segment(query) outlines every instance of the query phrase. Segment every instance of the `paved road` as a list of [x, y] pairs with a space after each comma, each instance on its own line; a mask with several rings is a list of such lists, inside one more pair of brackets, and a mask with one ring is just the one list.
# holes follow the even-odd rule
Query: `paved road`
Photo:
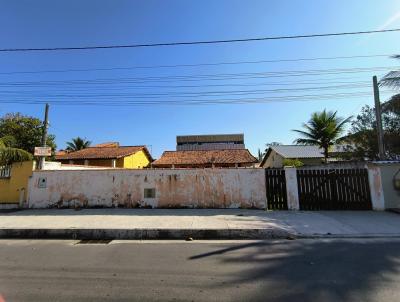
[[52, 241], [0, 240], [0, 292], [5, 301], [188, 301], [385, 301], [400, 301], [400, 239], [374, 239], [338, 240], [307, 240], [220, 242], [127, 242], [115, 241], [105, 245], [77, 244], [73, 241]]

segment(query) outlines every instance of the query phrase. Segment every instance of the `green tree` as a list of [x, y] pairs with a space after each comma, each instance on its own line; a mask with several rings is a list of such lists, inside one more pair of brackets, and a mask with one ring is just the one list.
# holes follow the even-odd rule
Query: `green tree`
[[303, 162], [298, 159], [284, 159], [283, 162], [283, 166], [297, 167], [301, 167], [305, 164]]
[[260, 163], [262, 161], [265, 154], [266, 153], [262, 152], [259, 148], [258, 151], [257, 158]]
[[[352, 126], [346, 139], [347, 142], [352, 146], [353, 156], [362, 159], [377, 159], [379, 153], [378, 148], [376, 123], [375, 108], [368, 106], [364, 106], [361, 111], [352, 122]], [[388, 101], [382, 104], [382, 125], [384, 132], [384, 143], [387, 156], [390, 158], [396, 159], [400, 154], [400, 95], [395, 95]]]
[[283, 144], [279, 142], [268, 142], [270, 143], [266, 143], [265, 146], [268, 148], [274, 146], [278, 146]]
[[0, 167], [2, 166], [9, 165], [15, 162], [19, 162], [23, 161], [30, 160], [32, 159], [32, 155], [28, 152], [24, 150], [12, 147], [13, 143], [15, 143], [16, 139], [11, 136], [7, 136], [0, 138]]
[[323, 151], [325, 161], [326, 163], [329, 155], [329, 148], [333, 145], [339, 142], [342, 138], [341, 136], [344, 131], [345, 125], [350, 121], [351, 117], [346, 118], [338, 117], [337, 112], [333, 112], [324, 110], [321, 112], [316, 112], [312, 114], [311, 118], [308, 122], [303, 124], [303, 128], [306, 130], [293, 130], [302, 136], [304, 138], [299, 138], [295, 140], [295, 144], [310, 145], [315, 145], [320, 147]]
[[67, 147], [66, 150], [71, 151], [78, 151], [87, 148], [91, 145], [91, 142], [85, 139], [79, 138], [81, 137], [78, 137], [74, 138], [69, 142], [66, 143]]
[[[24, 150], [30, 153], [34, 153], [34, 147], [41, 146], [41, 139], [43, 131], [43, 123], [40, 119], [29, 116], [22, 115], [21, 113], [9, 113], [0, 118], [0, 137], [13, 137], [14, 139], [13, 147]], [[54, 150], [56, 149], [55, 139], [54, 135], [49, 134], [47, 140], [46, 144]]]

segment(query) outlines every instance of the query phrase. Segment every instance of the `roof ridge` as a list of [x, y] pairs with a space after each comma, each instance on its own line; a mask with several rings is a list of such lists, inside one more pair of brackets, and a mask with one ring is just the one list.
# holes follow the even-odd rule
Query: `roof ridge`
[[231, 149], [227, 148], [228, 149], [219, 149], [201, 150], [169, 150], [163, 151], [163, 153], [170, 152], [203, 152], [220, 151], [240, 151], [245, 150], [250, 152], [248, 148], [235, 149]]
[[[143, 148], [147, 146], [145, 145], [134, 145], [130, 146], [90, 146], [86, 148], [83, 149], [94, 148], [99, 148], [103, 149], [108, 148], [118, 148], [135, 147], [139, 147]], [[81, 150], [83, 150], [82, 148]], [[79, 149], [78, 151], [80, 151]]]

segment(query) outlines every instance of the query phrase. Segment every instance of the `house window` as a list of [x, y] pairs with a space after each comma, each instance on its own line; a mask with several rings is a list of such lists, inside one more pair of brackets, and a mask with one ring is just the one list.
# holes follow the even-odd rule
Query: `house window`
[[145, 188], [144, 191], [144, 198], [155, 198], [155, 188]]
[[0, 166], [0, 178], [10, 178], [11, 176], [11, 166], [7, 165], [5, 166]]

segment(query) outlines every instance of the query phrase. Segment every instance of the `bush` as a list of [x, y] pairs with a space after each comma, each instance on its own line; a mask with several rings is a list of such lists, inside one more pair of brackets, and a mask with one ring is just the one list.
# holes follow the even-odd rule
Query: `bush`
[[283, 166], [300, 167], [302, 167], [304, 165], [303, 162], [302, 162], [298, 159], [284, 159], [283, 164]]

